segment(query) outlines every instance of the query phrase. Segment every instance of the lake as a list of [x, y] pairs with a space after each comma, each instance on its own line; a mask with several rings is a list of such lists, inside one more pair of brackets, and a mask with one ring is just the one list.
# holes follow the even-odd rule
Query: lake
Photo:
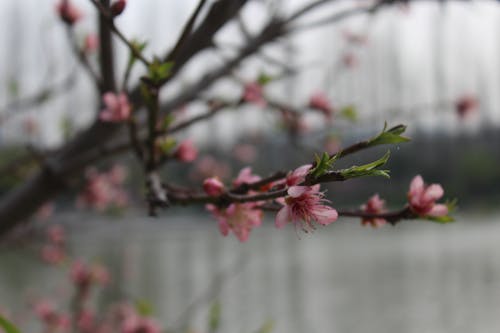
[[[179, 327], [183, 321], [189, 321], [194, 332], [205, 332], [209, 305], [215, 297], [222, 304], [222, 324], [220, 332], [256, 332], [262, 323], [273, 319], [275, 332], [299, 333], [332, 332], [430, 333], [435, 332], [497, 332], [500, 328], [500, 214], [490, 214], [481, 216], [463, 215], [457, 223], [446, 225], [412, 221], [376, 230], [362, 227], [354, 220], [340, 220], [311, 234], [296, 234], [292, 227], [285, 230], [275, 230], [271, 223], [253, 232], [248, 243], [241, 244], [231, 235], [226, 238], [220, 237], [214, 220], [197, 216], [166, 217], [156, 220], [130, 217], [123, 221], [91, 216], [73, 216], [57, 217], [62, 222], [69, 222], [71, 233], [71, 248], [77, 253], [109, 264], [113, 273], [114, 287], [99, 300], [125, 295], [135, 299], [147, 300], [153, 307], [156, 316], [169, 327]], [[40, 264], [26, 249], [18, 250], [7, 248], [0, 253], [0, 305], [20, 309], [27, 298], [38, 295], [63, 295], [68, 286], [60, 271]], [[186, 309], [192, 304], [198, 304], [187, 315]]]

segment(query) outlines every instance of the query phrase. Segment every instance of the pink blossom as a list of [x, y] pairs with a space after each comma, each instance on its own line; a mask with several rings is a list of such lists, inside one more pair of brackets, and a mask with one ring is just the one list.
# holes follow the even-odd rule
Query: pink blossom
[[72, 264], [70, 272], [70, 276], [73, 283], [77, 289], [81, 291], [81, 293], [86, 295], [93, 281], [93, 277], [91, 267], [81, 261], [77, 260]]
[[97, 210], [102, 211], [111, 206], [122, 208], [125, 207], [128, 202], [128, 196], [122, 186], [125, 175], [125, 170], [119, 166], [114, 166], [108, 173], [101, 173], [91, 168], [87, 173], [87, 182], [84, 189], [77, 199], [77, 205], [81, 207], [89, 207]]
[[91, 52], [96, 51], [99, 46], [99, 39], [97, 35], [92, 33], [87, 35], [86, 36], [84, 40], [84, 44], [83, 48], [84, 52], [90, 53]]
[[99, 117], [101, 121], [108, 122], [121, 122], [129, 119], [132, 109], [131, 104], [129, 103], [127, 95], [123, 93], [116, 94], [112, 92], [108, 92], [103, 94], [102, 98], [105, 105], [105, 109], [102, 109]]
[[238, 160], [245, 163], [249, 163], [254, 161], [257, 156], [257, 150], [254, 145], [248, 144], [239, 144], [234, 147], [233, 152], [234, 157]]
[[[367, 202], [367, 203], [362, 205], [361, 208], [365, 213], [374, 214], [379, 214], [385, 212], [385, 201], [380, 198], [378, 194], [374, 194]], [[387, 223], [386, 219], [374, 217], [372, 218], [362, 218], [361, 225], [370, 225], [375, 228], [380, 227]]]
[[27, 117], [23, 120], [22, 125], [23, 129], [26, 133], [27, 134], [31, 136], [37, 134], [39, 130], [39, 125], [37, 121], [32, 117]]
[[111, 168], [108, 172], [108, 176], [111, 183], [115, 185], [122, 185], [125, 180], [127, 175], [127, 171], [125, 167], [122, 165], [116, 164], [111, 167]]
[[337, 220], [338, 214], [336, 210], [323, 204], [325, 201], [323, 193], [319, 191], [319, 184], [314, 186], [293, 186], [288, 189], [288, 195], [284, 201], [284, 207], [277, 213], [275, 221], [276, 227], [283, 228], [287, 223], [292, 222], [298, 227], [307, 232], [316, 229], [312, 223], [314, 221], [322, 225], [327, 225]]
[[479, 103], [478, 99], [473, 95], [465, 95], [461, 97], [455, 102], [455, 109], [459, 117], [463, 119], [467, 117], [478, 109]]
[[312, 167], [312, 165], [310, 164], [306, 164], [296, 169], [292, 172], [287, 175], [286, 180], [286, 185], [289, 186], [293, 186], [298, 185], [305, 181], [305, 179], [307, 175]]
[[358, 64], [359, 62], [357, 57], [353, 53], [349, 52], [347, 53], [345, 53], [342, 57], [342, 61], [345, 67], [350, 68], [355, 68]]
[[431, 216], [438, 217], [448, 215], [448, 209], [446, 205], [442, 204], [436, 204], [436, 201], [442, 197], [444, 193], [442, 186], [438, 184], [433, 184], [426, 186], [421, 176], [417, 175], [411, 182], [408, 197], [410, 208], [413, 212], [421, 216]]
[[191, 179], [199, 181], [209, 177], [215, 176], [221, 179], [227, 178], [230, 174], [230, 166], [226, 163], [217, 161], [214, 157], [210, 156], [203, 156], [196, 164], [195, 169], [191, 171], [190, 176]]
[[81, 310], [77, 317], [76, 325], [79, 331], [82, 332], [86, 332], [88, 333], [93, 332], [95, 324], [95, 316], [93, 312], [88, 309], [84, 309], [82, 310]]
[[111, 4], [110, 11], [113, 17], [120, 15], [124, 10], [126, 6], [126, 0], [118, 0]]
[[78, 21], [83, 17], [83, 13], [75, 6], [69, 1], [71, 0], [62, 0], [61, 2], [56, 5], [56, 9], [60, 17], [63, 21], [69, 25], [72, 25]]
[[55, 308], [54, 304], [48, 300], [43, 299], [38, 301], [34, 305], [34, 311], [38, 318], [46, 325], [50, 327], [61, 329], [66, 329], [69, 325], [69, 319], [67, 315], [58, 313]]
[[263, 95], [263, 90], [261, 85], [256, 82], [252, 82], [245, 84], [242, 98], [245, 102], [252, 103], [261, 107], [265, 107], [267, 105], [267, 101], [265, 99]]
[[180, 143], [175, 152], [174, 153], [174, 157], [180, 161], [183, 162], [190, 162], [194, 161], [197, 157], [198, 153], [198, 151], [194, 144], [192, 140], [188, 139]]
[[161, 333], [161, 328], [157, 321], [151, 318], [144, 317], [140, 317], [136, 315], [130, 316], [126, 318], [122, 326], [121, 333]]
[[46, 203], [39, 207], [39, 208], [35, 214], [36, 218], [41, 221], [45, 221], [49, 219], [53, 214], [54, 210], [54, 204], [51, 202], [46, 202]]
[[339, 138], [338, 138], [334, 136], [330, 136], [325, 140], [324, 145], [324, 147], [325, 151], [331, 155], [336, 153], [340, 150], [341, 146], [341, 142], [340, 142]]
[[252, 174], [252, 170], [251, 167], [246, 167], [242, 169], [241, 169], [236, 179], [233, 180], [233, 186], [239, 186], [245, 183], [250, 184], [258, 181], [261, 180], [261, 177], [257, 175]]
[[42, 247], [40, 255], [42, 260], [47, 263], [50, 264], [54, 265], [55, 264], [59, 264], [63, 262], [66, 256], [64, 249], [59, 246], [58, 246], [51, 244], [47, 244]]
[[320, 111], [327, 117], [331, 117], [334, 111], [327, 96], [325, 94], [321, 92], [317, 92], [310, 97], [309, 106], [310, 108], [315, 109]]
[[232, 203], [226, 208], [219, 208], [211, 204], [206, 205], [206, 209], [210, 211], [218, 221], [220, 231], [223, 236], [227, 236], [230, 230], [234, 233], [240, 242], [246, 242], [248, 239], [252, 228], [260, 226], [262, 222], [263, 212], [258, 207], [257, 203], [250, 202], [248, 203]]
[[50, 242], [57, 245], [61, 245], [65, 243], [66, 237], [64, 228], [60, 225], [52, 225], [48, 228], [47, 233], [47, 237], [49, 241]]
[[368, 38], [364, 35], [355, 33], [351, 31], [347, 30], [343, 30], [342, 33], [342, 34], [344, 38], [348, 43], [362, 45], [366, 45], [368, 42]]
[[205, 192], [206, 193], [210, 196], [214, 196], [213, 197], [221, 195], [224, 191], [224, 184], [216, 177], [210, 177], [212, 178], [207, 178], [203, 183], [203, 188]]

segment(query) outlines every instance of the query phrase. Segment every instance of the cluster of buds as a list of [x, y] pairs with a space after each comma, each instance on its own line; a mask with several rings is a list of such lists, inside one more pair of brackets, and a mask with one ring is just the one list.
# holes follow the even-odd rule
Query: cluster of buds
[[112, 92], [108, 92], [103, 94], [102, 99], [105, 107], [101, 111], [99, 115], [100, 120], [104, 122], [122, 122], [128, 120], [130, 116], [132, 111], [132, 107], [130, 103], [126, 94], [122, 92], [118, 94]]

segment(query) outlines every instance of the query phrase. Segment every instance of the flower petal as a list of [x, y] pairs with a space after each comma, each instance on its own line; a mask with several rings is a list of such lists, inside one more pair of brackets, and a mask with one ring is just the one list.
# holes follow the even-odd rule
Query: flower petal
[[324, 225], [328, 225], [333, 222], [337, 220], [338, 216], [338, 212], [333, 208], [327, 206], [321, 205], [323, 206], [319, 206], [314, 209], [314, 214], [316, 221], [320, 224]]
[[283, 228], [289, 221], [289, 207], [287, 206], [282, 207], [280, 210], [277, 214], [275, 220], [275, 224], [277, 228]]
[[441, 185], [437, 184], [433, 184], [429, 186], [428, 186], [424, 193], [424, 197], [423, 195], [425, 201], [434, 201], [439, 199], [443, 196], [444, 192], [444, 191]]
[[411, 182], [409, 191], [410, 195], [415, 195], [419, 193], [423, 192], [424, 188], [424, 183], [423, 179], [420, 175], [416, 175]]
[[311, 191], [311, 187], [307, 186], [293, 186], [289, 188], [287, 192], [291, 197], [295, 198], [299, 197], [303, 194], [309, 191]]
[[442, 204], [437, 204], [432, 207], [432, 208], [428, 213], [429, 217], [430, 216], [438, 217], [445, 216], [448, 214], [448, 208], [446, 205]]

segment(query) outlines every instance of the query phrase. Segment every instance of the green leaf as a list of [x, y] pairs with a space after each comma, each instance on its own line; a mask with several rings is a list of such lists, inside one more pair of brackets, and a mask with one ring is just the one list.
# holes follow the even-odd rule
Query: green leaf
[[0, 315], [0, 326], [5, 332], [6, 333], [20, 333], [20, 332], [16, 326], [12, 323]]
[[[137, 53], [141, 53], [146, 47], [147, 45], [147, 41], [141, 42], [137, 40], [132, 40], [131, 43], [133, 47], [137, 52]], [[134, 54], [134, 52], [130, 51], [129, 60], [127, 66], [129, 68], [131, 68], [134, 64], [136, 62], [137, 58]]]
[[258, 333], [269, 333], [273, 331], [274, 327], [274, 321], [270, 320], [267, 320], [261, 327], [257, 332]]
[[257, 83], [262, 86], [264, 86], [269, 83], [273, 81], [274, 79], [273, 77], [265, 73], [261, 73], [257, 79]]
[[221, 313], [221, 306], [220, 302], [216, 301], [211, 305], [209, 312], [209, 320], [208, 324], [209, 332], [213, 332], [217, 331], [220, 325]]
[[332, 169], [333, 165], [333, 164], [337, 158], [337, 155], [330, 157], [328, 153], [324, 152], [321, 156], [315, 155], [315, 161], [316, 159], [315, 167], [309, 171], [309, 173], [312, 177], [316, 178], [321, 176], [325, 174]]
[[349, 168], [338, 171], [345, 179], [361, 177], [366, 176], [381, 176], [386, 178], [390, 178], [389, 174], [390, 170], [381, 170], [377, 168], [386, 164], [390, 156], [390, 151], [387, 151], [385, 155], [379, 159], [373, 162], [364, 165], [358, 166], [353, 166]]
[[445, 216], [436, 217], [432, 216], [426, 216], [425, 219], [436, 223], [443, 224], [451, 223], [455, 221], [453, 217], [447, 215]]
[[160, 140], [158, 146], [164, 154], [168, 154], [177, 144], [177, 142], [174, 138], [168, 137], [166, 139]]
[[411, 141], [410, 139], [401, 135], [406, 129], [406, 125], [398, 125], [387, 130], [386, 131], [387, 123], [385, 123], [384, 128], [381, 133], [369, 140], [368, 146], [373, 146], [387, 144], [394, 144]]
[[353, 105], [348, 105], [350, 106], [346, 106], [341, 109], [340, 114], [343, 117], [352, 122], [356, 122], [358, 118], [357, 112], [355, 106]]
[[158, 59], [155, 59], [151, 65], [150, 63], [149, 70], [149, 79], [155, 83], [158, 83], [164, 80], [169, 76], [174, 63], [172, 62], [162, 62]]
[[164, 118], [161, 125], [162, 130], [166, 130], [172, 123], [175, 119], [175, 116], [173, 114], [169, 114], [164, 117]]
[[137, 312], [142, 316], [147, 317], [153, 315], [153, 307], [149, 301], [145, 300], [137, 300], [135, 303], [135, 307]]

